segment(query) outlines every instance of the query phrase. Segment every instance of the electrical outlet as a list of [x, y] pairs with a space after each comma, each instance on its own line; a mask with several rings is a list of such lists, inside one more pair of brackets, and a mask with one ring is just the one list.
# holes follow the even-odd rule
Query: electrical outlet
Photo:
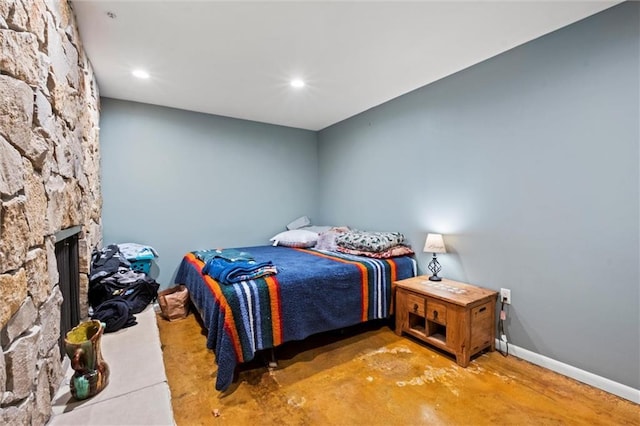
[[507, 304], [511, 304], [511, 291], [510, 289], [502, 288], [500, 290], [500, 302], [503, 302]]

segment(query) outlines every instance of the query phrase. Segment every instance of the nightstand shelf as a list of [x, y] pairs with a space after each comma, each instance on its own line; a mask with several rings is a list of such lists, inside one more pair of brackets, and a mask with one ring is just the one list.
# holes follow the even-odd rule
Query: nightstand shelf
[[396, 334], [401, 335], [405, 333], [454, 355], [458, 364], [466, 368], [472, 356], [486, 349], [493, 351], [495, 347], [495, 304], [498, 294], [494, 291], [446, 279], [439, 282], [429, 281], [427, 276], [419, 276], [395, 282], [396, 318]]

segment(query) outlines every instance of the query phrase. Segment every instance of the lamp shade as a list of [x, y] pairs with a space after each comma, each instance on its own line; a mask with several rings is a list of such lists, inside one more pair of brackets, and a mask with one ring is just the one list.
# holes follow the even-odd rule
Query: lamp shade
[[427, 236], [423, 252], [438, 253], [446, 253], [446, 249], [444, 243], [443, 238], [441, 234], [431, 234], [430, 232]]

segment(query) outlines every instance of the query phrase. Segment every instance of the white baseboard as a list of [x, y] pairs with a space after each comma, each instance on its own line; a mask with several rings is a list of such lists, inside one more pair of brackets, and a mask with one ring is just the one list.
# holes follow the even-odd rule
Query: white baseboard
[[[558, 373], [631, 401], [640, 405], [640, 390], [611, 380], [572, 366], [517, 346], [509, 343], [509, 354]], [[506, 350], [504, 342], [496, 338], [496, 348], [502, 351]]]

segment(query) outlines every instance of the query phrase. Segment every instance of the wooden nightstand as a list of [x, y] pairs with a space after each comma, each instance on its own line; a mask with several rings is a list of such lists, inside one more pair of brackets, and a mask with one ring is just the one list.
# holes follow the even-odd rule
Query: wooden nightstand
[[468, 365], [471, 357], [484, 349], [495, 350], [495, 305], [498, 293], [494, 291], [447, 279], [437, 282], [429, 281], [427, 276], [419, 276], [394, 282], [396, 294], [396, 334], [400, 335], [404, 332], [438, 348], [453, 354], [458, 364], [464, 367]]

